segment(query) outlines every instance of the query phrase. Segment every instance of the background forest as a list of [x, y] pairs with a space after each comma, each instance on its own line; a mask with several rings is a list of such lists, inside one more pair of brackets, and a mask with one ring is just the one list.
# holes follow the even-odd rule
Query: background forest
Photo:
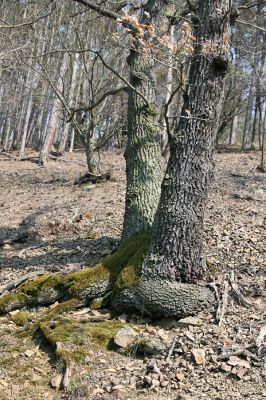
[[[89, 154], [102, 148], [124, 147], [127, 132], [126, 109], [126, 82], [129, 78], [129, 71], [126, 59], [130, 45], [127, 32], [114, 21], [101, 17], [91, 10], [85, 10], [77, 1], [47, 1], [35, 2], [2, 0], [1, 5], [1, 18], [6, 22], [1, 28], [1, 110], [0, 146], [5, 151], [17, 148], [21, 158], [25, 157], [25, 148], [33, 148], [39, 151], [39, 164], [45, 164], [51, 151], [62, 155], [65, 151], [71, 152], [76, 148], [86, 148]], [[263, 2], [236, 1], [241, 14], [232, 32], [232, 42], [230, 52], [230, 70], [226, 79], [225, 99], [217, 137], [217, 146], [224, 144], [236, 145], [243, 150], [261, 149], [265, 127], [265, 10]], [[182, 90], [184, 86], [191, 53], [190, 30], [180, 19], [161, 39], [161, 48], [156, 49], [156, 91], [157, 103], [162, 114], [158, 116], [158, 130], [166, 132], [167, 122], [164, 117], [164, 109], [170, 97], [175, 96], [168, 111], [168, 124], [172, 127], [178, 118], [182, 101]], [[102, 4], [115, 11], [138, 15], [141, 1], [114, 3], [103, 0]], [[167, 11], [171, 16], [172, 8], [171, 1]], [[13, 30], [12, 25], [19, 25]]]

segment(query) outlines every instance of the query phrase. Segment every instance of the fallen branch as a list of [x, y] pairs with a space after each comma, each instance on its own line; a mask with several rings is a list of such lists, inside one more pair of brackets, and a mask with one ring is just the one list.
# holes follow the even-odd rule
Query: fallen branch
[[174, 350], [176, 342], [177, 336], [178, 335], [175, 335], [172, 341], [172, 343], [167, 356], [166, 359], [167, 362], [169, 362]]
[[260, 330], [259, 334], [256, 339], [256, 346], [258, 351], [258, 355], [260, 355], [262, 350], [262, 345], [264, 341], [264, 339], [266, 336], [266, 325], [264, 325]]
[[81, 323], [94, 322], [105, 322], [109, 320], [111, 319], [109, 317], [108, 319], [105, 315], [99, 316], [94, 316], [90, 315], [86, 316], [87, 315], [82, 315], [76, 319], [76, 321]]
[[253, 347], [251, 346], [247, 346], [249, 347], [234, 350], [228, 351], [221, 354], [217, 357], [217, 360], [220, 361], [230, 358], [232, 356], [241, 356], [241, 355], [245, 357], [250, 357], [257, 360], [257, 357], [247, 349], [250, 347]]
[[230, 276], [229, 279], [231, 286], [232, 289], [240, 305], [247, 307], [247, 308], [252, 306], [252, 303], [247, 299], [244, 296], [240, 291], [235, 280], [234, 271], [232, 271]]
[[67, 391], [68, 389], [71, 373], [71, 366], [69, 365], [65, 362], [65, 368], [61, 383], [61, 386], [64, 391]]
[[11, 291], [16, 289], [22, 284], [26, 281], [27, 281], [36, 277], [40, 275], [44, 275], [45, 274], [45, 270], [39, 270], [41, 271], [37, 271], [31, 272], [21, 277], [14, 282], [11, 283], [5, 286], [0, 287], [0, 297], [7, 292], [11, 292]]
[[91, 183], [93, 184], [101, 182], [105, 182], [111, 179], [111, 172], [109, 171], [105, 172], [107, 173], [101, 174], [94, 174], [89, 172], [77, 179], [74, 183], [76, 185], [80, 185], [84, 183]]
[[226, 277], [224, 284], [224, 289], [223, 293], [222, 300], [217, 309], [216, 316], [217, 322], [218, 320], [218, 325], [221, 326], [223, 322], [224, 315], [225, 315], [228, 302], [229, 286], [228, 278]]

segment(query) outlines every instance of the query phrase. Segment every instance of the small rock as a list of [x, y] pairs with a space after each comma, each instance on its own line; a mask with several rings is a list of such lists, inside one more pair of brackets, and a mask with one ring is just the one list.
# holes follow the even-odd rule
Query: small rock
[[180, 372], [178, 372], [177, 374], [176, 372], [175, 378], [180, 382], [182, 382], [183, 381], [185, 377], [184, 373]]
[[120, 380], [118, 378], [112, 377], [110, 380], [111, 384], [114, 386], [116, 386], [120, 384]]
[[38, 372], [40, 374], [45, 376], [46, 375], [47, 375], [46, 371], [38, 367], [34, 367], [34, 371]]
[[14, 316], [21, 311], [17, 309], [17, 310], [10, 311], [9, 314], [10, 316]]
[[99, 359], [99, 363], [102, 364], [107, 364], [107, 361], [104, 359]]
[[25, 351], [24, 354], [26, 357], [32, 357], [35, 353], [35, 351], [30, 349], [29, 349]]
[[131, 378], [130, 376], [129, 383], [129, 384], [131, 388], [135, 388], [136, 386], [137, 379], [136, 376], [132, 376]]
[[165, 380], [161, 382], [160, 383], [161, 387], [165, 387], [168, 386], [169, 382], [170, 381]]
[[237, 372], [237, 374], [236, 374], [239, 379], [243, 379], [244, 375], [246, 374], [247, 370], [246, 368], [240, 368]]
[[246, 360], [240, 358], [236, 356], [231, 356], [227, 362], [228, 365], [249, 368], [251, 367], [250, 363]]
[[5, 381], [2, 379], [0, 379], [0, 386], [7, 387], [10, 385]]
[[195, 339], [193, 335], [188, 331], [184, 333], [187, 338], [193, 342], [195, 342]]
[[148, 375], [144, 376], [143, 382], [148, 385], [151, 386], [152, 382], [152, 377]]
[[117, 371], [117, 370], [113, 368], [110, 368], [105, 371], [112, 373], [116, 373]]
[[103, 389], [105, 389], [103, 390], [109, 393], [111, 393], [112, 389], [112, 385], [105, 385]]
[[202, 349], [192, 349], [191, 352], [193, 356], [194, 360], [197, 365], [200, 365], [205, 364], [206, 360], [205, 357], [205, 351]]
[[231, 366], [228, 365], [224, 363], [222, 363], [220, 369], [225, 372], [230, 372], [231, 370]]
[[97, 317], [101, 317], [102, 315], [102, 313], [97, 310], [91, 310], [92, 315]]
[[196, 317], [188, 317], [178, 320], [177, 325], [182, 327], [186, 327], [191, 325], [192, 326], [198, 326], [202, 325], [202, 320], [200, 318]]
[[62, 376], [59, 374], [55, 375], [51, 380], [50, 383], [52, 388], [59, 389], [61, 385]]
[[41, 376], [34, 373], [31, 377], [31, 382], [36, 383], [42, 380], [42, 377]]
[[119, 316], [118, 317], [117, 319], [123, 323], [126, 323], [127, 321], [128, 316], [125, 314], [123, 314]]
[[157, 379], [153, 379], [152, 382], [151, 389], [152, 389], [156, 388], [160, 386], [160, 381]]
[[158, 326], [163, 329], [170, 329], [177, 325], [177, 320], [173, 318], [167, 317], [168, 318], [164, 318], [158, 321], [157, 322]]
[[107, 256], [111, 254], [112, 252], [112, 250], [108, 249], [106, 249], [101, 252], [101, 256]]
[[57, 301], [48, 307], [50, 308], [48, 309], [53, 309], [58, 306], [59, 302]]
[[144, 354], [150, 356], [160, 354], [164, 352], [166, 348], [159, 340], [151, 339], [149, 340], [145, 340], [138, 344], [138, 349], [137, 349], [139, 353]]
[[125, 348], [129, 346], [135, 341], [137, 334], [138, 333], [129, 327], [123, 327], [125, 328], [121, 328], [117, 333], [114, 338], [114, 343], [120, 347], [123, 348]]
[[119, 390], [125, 390], [125, 386], [120, 384], [113, 386], [112, 391]]

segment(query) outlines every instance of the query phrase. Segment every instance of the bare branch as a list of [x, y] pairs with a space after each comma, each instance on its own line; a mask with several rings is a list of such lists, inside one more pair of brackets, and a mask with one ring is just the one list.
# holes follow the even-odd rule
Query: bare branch
[[253, 24], [252, 23], [237, 19], [236, 22], [242, 24], [242, 25], [246, 25], [262, 31], [265, 32], [266, 32], [266, 29], [257, 25]]

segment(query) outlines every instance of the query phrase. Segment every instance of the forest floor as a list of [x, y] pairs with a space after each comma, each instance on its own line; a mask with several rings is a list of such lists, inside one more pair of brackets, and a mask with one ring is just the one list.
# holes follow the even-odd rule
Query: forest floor
[[[162, 357], [150, 360], [105, 350], [88, 350], [87, 361], [73, 367], [69, 393], [63, 393], [51, 388], [50, 380], [63, 369], [54, 359], [51, 349], [41, 345], [25, 334], [25, 327], [19, 327], [12, 320], [12, 315], [0, 317], [0, 400], [19, 399], [35, 400], [42, 399], [138, 399], [201, 400], [266, 399], [266, 347], [256, 339], [266, 323], [266, 220], [266, 175], [258, 172], [259, 153], [224, 153], [215, 155], [215, 176], [209, 198], [205, 226], [205, 246], [209, 269], [209, 282], [214, 281], [221, 295], [228, 275], [234, 271], [238, 286], [251, 303], [251, 307], [243, 307], [230, 295], [222, 325], [218, 326], [212, 313], [200, 315], [196, 322], [180, 327], [174, 320], [160, 321], [145, 326], [146, 321], [135, 315], [129, 321], [132, 327], [162, 338], [171, 346], [174, 337], [176, 343], [173, 356], [168, 362]], [[125, 189], [124, 159], [120, 150], [101, 154], [102, 171], [112, 171], [112, 179], [104, 184], [74, 186], [74, 180], [87, 171], [82, 153], [67, 154], [63, 160], [51, 161], [44, 167], [38, 167], [36, 153], [30, 153], [26, 161], [18, 161], [0, 154], [0, 287], [8, 284], [30, 272], [40, 271], [51, 272], [76, 270], [91, 264], [117, 247], [122, 226]], [[194, 356], [199, 348], [203, 361]]]

